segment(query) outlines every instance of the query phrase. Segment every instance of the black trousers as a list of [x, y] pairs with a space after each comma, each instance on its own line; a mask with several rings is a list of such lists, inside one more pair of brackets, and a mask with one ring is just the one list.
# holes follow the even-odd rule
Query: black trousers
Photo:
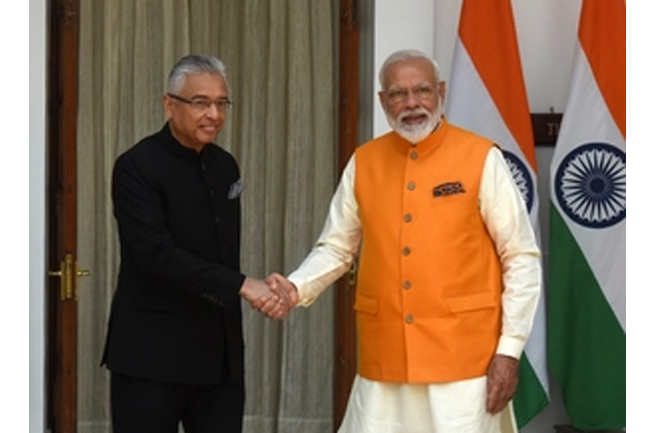
[[114, 433], [177, 433], [181, 422], [186, 433], [241, 433], [244, 402], [244, 381], [211, 385], [178, 384], [153, 381], [111, 373], [111, 413]]

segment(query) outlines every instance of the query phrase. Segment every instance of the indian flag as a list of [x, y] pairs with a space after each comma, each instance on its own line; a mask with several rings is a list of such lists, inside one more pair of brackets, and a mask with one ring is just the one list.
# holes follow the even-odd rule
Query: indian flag
[[[509, 0], [465, 0], [462, 6], [459, 28], [459, 36], [455, 47], [446, 112], [449, 121], [491, 139], [503, 149], [505, 158], [527, 205], [531, 221], [540, 241], [538, 214], [537, 179], [537, 169], [531, 120], [522, 71], [512, 9]], [[514, 401], [515, 414], [519, 428], [523, 426], [549, 404], [549, 389], [546, 362], [546, 328], [545, 301], [542, 293], [532, 332], [520, 362], [520, 382]]]
[[626, 268], [626, 14], [624, 0], [584, 0], [582, 6], [576, 55], [570, 92], [551, 166], [551, 216], [549, 304], [549, 366], [561, 389], [567, 414], [576, 428], [582, 430], [601, 430], [618, 429], [625, 426], [626, 408], [626, 308], [625, 304]]

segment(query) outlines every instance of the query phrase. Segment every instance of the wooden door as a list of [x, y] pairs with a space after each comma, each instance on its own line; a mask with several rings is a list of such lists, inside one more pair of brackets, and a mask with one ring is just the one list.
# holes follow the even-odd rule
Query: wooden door
[[50, 6], [50, 17], [48, 84], [48, 262], [49, 271], [47, 299], [48, 309], [47, 346], [47, 425], [52, 433], [74, 433], [77, 427], [77, 301], [76, 292], [77, 278], [85, 273], [77, 268], [77, 178], [76, 143], [77, 127], [78, 47], [79, 11], [78, 0], [52, 0]]
[[[359, 78], [360, 21], [358, 0], [340, 0], [339, 6], [340, 10], [339, 77], [339, 175], [340, 175], [358, 143]], [[353, 309], [354, 298], [355, 272], [353, 268], [349, 279], [340, 279], [336, 286], [336, 326], [334, 412], [334, 429], [338, 429], [344, 416], [353, 380], [356, 374], [356, 336], [355, 317]]]

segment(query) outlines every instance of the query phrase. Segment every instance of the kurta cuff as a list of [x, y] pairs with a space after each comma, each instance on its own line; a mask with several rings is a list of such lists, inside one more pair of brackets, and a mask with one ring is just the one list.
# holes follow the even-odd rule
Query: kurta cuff
[[525, 341], [518, 338], [509, 337], [505, 336], [501, 336], [497, 348], [497, 354], [509, 356], [514, 358], [519, 359], [524, 349]]
[[295, 275], [288, 276], [288, 280], [296, 287], [299, 297], [298, 306], [306, 307], [312, 304], [316, 300], [316, 296], [312, 295], [311, 291], [309, 290], [308, 283], [303, 279]]

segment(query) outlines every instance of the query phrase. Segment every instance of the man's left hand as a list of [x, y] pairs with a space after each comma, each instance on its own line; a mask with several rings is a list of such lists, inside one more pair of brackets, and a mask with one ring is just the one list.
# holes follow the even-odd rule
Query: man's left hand
[[496, 354], [492, 360], [488, 370], [487, 383], [487, 412], [493, 415], [502, 411], [507, 405], [514, 395], [518, 384], [519, 360], [515, 358], [508, 356]]

